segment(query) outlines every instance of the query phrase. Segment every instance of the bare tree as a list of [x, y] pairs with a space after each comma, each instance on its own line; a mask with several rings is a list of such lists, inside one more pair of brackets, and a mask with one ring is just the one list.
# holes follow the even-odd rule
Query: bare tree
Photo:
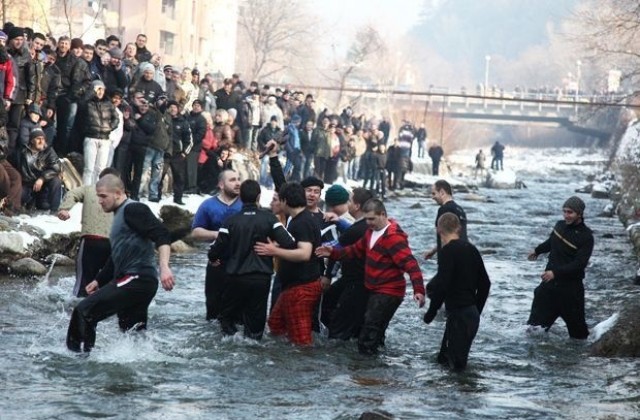
[[567, 27], [567, 35], [570, 41], [579, 48], [590, 65], [599, 69], [602, 75], [614, 68], [622, 72], [622, 80], [635, 89], [640, 78], [640, 51], [638, 47], [640, 43], [640, 3], [636, 0], [592, 0], [579, 5]]
[[246, 0], [241, 6], [238, 23], [240, 40], [239, 45], [247, 46], [240, 55], [239, 67], [253, 80], [260, 78], [265, 79], [292, 68], [298, 60], [307, 55], [305, 51], [312, 44], [318, 41], [313, 39], [314, 29], [314, 21], [306, 8], [306, 3], [295, 0]]

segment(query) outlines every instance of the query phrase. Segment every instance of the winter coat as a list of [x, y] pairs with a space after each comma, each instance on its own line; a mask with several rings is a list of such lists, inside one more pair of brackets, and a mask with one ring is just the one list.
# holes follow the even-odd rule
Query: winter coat
[[60, 175], [61, 169], [60, 161], [53, 147], [49, 147], [42, 151], [35, 151], [28, 147], [24, 147], [18, 152], [17, 163], [17, 169], [21, 172], [23, 186], [31, 187], [39, 177], [47, 181]]
[[13, 61], [17, 76], [17, 91], [14, 99], [12, 103], [19, 104], [25, 104], [26, 99], [33, 101], [35, 98], [36, 86], [36, 76], [33, 62], [29, 51], [27, 47], [24, 46], [18, 50], [9, 50], [14, 62]]
[[13, 67], [13, 61], [4, 47], [0, 47], [0, 97], [6, 100], [11, 100], [15, 97], [17, 90], [17, 82]]
[[110, 133], [118, 127], [119, 121], [118, 115], [113, 104], [105, 97], [100, 101], [94, 94], [91, 99], [85, 102], [80, 103], [83, 119], [84, 133], [84, 137], [106, 140], [109, 139]]
[[172, 155], [175, 156], [181, 154], [188, 155], [193, 146], [193, 142], [189, 123], [184, 116], [179, 114], [175, 117], [172, 117], [172, 129], [171, 133], [172, 139]]

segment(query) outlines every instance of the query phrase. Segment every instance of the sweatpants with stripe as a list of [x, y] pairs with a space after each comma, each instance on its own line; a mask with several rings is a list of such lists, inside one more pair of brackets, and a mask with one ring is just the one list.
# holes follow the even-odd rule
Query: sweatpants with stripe
[[222, 299], [222, 304], [218, 319], [225, 335], [233, 335], [238, 331], [235, 325], [236, 319], [240, 318], [244, 326], [244, 336], [255, 339], [261, 339], [264, 331], [266, 322], [267, 306], [271, 281], [271, 274], [254, 273], [242, 275], [229, 275], [226, 280], [227, 284]]
[[85, 288], [89, 283], [93, 281], [98, 273], [105, 265], [111, 253], [111, 250], [109, 238], [95, 235], [85, 235], [80, 238], [78, 253], [76, 260], [76, 282], [73, 291], [74, 296], [81, 297], [86, 297], [87, 295]]
[[134, 275], [130, 274], [110, 282], [80, 302], [73, 311], [67, 334], [67, 346], [70, 350], [78, 352], [83, 351], [88, 352], [94, 347], [96, 336], [96, 327], [99, 322], [113, 315], [118, 315], [120, 329], [124, 332], [134, 327], [138, 330], [146, 328], [148, 308], [158, 289], [158, 279], [151, 276]]

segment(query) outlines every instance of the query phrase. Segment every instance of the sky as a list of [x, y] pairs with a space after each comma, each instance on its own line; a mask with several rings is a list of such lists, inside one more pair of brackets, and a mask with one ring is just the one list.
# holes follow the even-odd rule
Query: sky
[[420, 19], [425, 0], [323, 0], [324, 17], [329, 20], [331, 27], [336, 29], [332, 34], [332, 42], [338, 50], [346, 50], [357, 28], [367, 24], [374, 24], [384, 38], [391, 38], [406, 34]]

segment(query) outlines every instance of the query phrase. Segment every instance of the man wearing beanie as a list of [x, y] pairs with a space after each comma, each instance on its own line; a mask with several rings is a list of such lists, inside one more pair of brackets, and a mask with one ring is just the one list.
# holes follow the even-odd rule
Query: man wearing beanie
[[350, 196], [348, 191], [343, 186], [335, 184], [330, 187], [325, 193], [325, 201], [327, 208], [327, 210], [334, 213], [347, 222], [349, 226], [356, 220], [349, 214], [349, 200]]
[[586, 339], [589, 333], [585, 320], [584, 288], [583, 283], [586, 268], [594, 246], [594, 240], [592, 232], [584, 223], [584, 216], [585, 204], [579, 197], [573, 196], [565, 201], [562, 208], [564, 220], [558, 221], [548, 239], [537, 247], [528, 256], [529, 261], [535, 261], [541, 253], [549, 253], [548, 261], [545, 270], [541, 276], [542, 282], [535, 290], [528, 325], [541, 327], [548, 331], [559, 316], [565, 321], [570, 337], [580, 339]]

